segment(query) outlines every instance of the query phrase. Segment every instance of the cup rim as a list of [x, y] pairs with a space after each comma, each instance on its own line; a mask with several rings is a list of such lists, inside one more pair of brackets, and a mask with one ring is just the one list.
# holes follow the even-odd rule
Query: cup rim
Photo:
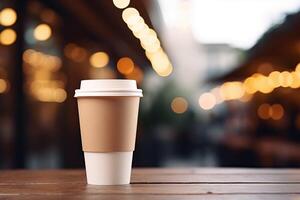
[[[75, 94], [74, 97], [79, 97], [98, 96], [136, 96], [141, 97], [143, 96], [142, 91], [141, 89], [137, 89], [136, 80], [126, 79], [87, 79], [85, 80], [81, 80], [80, 88], [75, 90]], [[103, 83], [104, 87], [102, 86], [98, 87], [97, 84], [98, 83], [102, 85]], [[110, 87], [110, 84], [112, 84], [112, 87]]]
[[105, 96], [124, 96], [139, 97], [143, 97], [142, 91], [141, 89], [133, 90], [126, 90], [128, 91], [122, 90], [118, 90], [94, 91], [81, 91], [77, 89], [76, 91], [75, 89], [75, 93], [74, 97], [78, 98], [79, 97], [95, 97], [100, 96], [98, 97]]

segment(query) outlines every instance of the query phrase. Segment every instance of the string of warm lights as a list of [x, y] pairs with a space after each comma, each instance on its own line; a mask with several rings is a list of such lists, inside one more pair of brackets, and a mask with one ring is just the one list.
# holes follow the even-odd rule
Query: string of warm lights
[[256, 73], [247, 78], [243, 81], [239, 81], [227, 82], [224, 83], [220, 86], [216, 87], [209, 92], [204, 93], [200, 96], [199, 101], [199, 106], [205, 110], [209, 110], [213, 108], [216, 104], [221, 103], [225, 101], [231, 100], [235, 100], [248, 101], [254, 93], [259, 92], [265, 94], [271, 93], [275, 89], [280, 87], [285, 88], [294, 88], [292, 89], [300, 88], [300, 62], [296, 67], [294, 71], [288, 72], [290, 71], [282, 71], [284, 72], [274, 71], [266, 76], [260, 73]]
[[[95, 78], [111, 78], [115, 77], [115, 75], [114, 71], [109, 68], [110, 57], [109, 57], [108, 53], [107, 53], [103, 51], [98, 51], [91, 53], [89, 52], [84, 48], [74, 43], [70, 43], [65, 46], [64, 51], [65, 56], [71, 60], [75, 62], [80, 63], [84, 62], [89, 55], [89, 62], [93, 69], [91, 70], [92, 74], [97, 74]], [[136, 65], [135, 64], [131, 58], [127, 57], [122, 57], [117, 61], [117, 65], [116, 68], [120, 74], [124, 76], [129, 79], [133, 79], [137, 81], [137, 83], [141, 83], [143, 79], [143, 71]]]
[[17, 19], [17, 15], [14, 9], [10, 8], [4, 8], [0, 13], [0, 24], [3, 26], [11, 26], [15, 23]]
[[62, 81], [53, 79], [54, 74], [60, 69], [62, 64], [61, 59], [57, 56], [51, 55], [31, 49], [27, 49], [23, 54], [24, 68], [24, 72], [29, 76], [27, 85], [32, 96], [39, 101], [44, 102], [55, 102], [60, 103], [65, 101], [67, 97], [66, 91], [64, 88], [66, 84]]
[[[200, 107], [204, 110], [209, 110], [213, 109], [216, 105], [221, 103], [225, 101], [234, 100], [239, 100], [243, 102], [247, 102], [251, 99], [252, 95], [258, 92], [265, 94], [271, 93], [275, 89], [280, 87], [285, 88], [291, 88], [293, 89], [300, 88], [300, 63], [296, 66], [295, 70], [290, 72], [286, 71], [281, 72], [277, 71], [273, 71], [266, 76], [260, 73], [256, 73], [247, 78], [243, 81], [238, 81], [226, 82], [221, 85], [214, 88], [209, 92], [206, 92], [200, 95], [198, 102]], [[263, 104], [258, 107], [257, 113], [260, 118], [265, 120], [269, 119], [278, 120], [282, 118], [284, 114], [284, 109], [282, 105], [278, 104], [271, 105], [267, 104]], [[172, 111], [178, 114], [184, 113], [187, 110], [188, 104], [187, 100], [182, 97], [175, 97], [171, 103], [171, 107]]]
[[173, 67], [167, 55], [162, 48], [159, 40], [155, 31], [148, 26], [140, 15], [137, 9], [132, 7], [128, 7], [130, 0], [113, 0], [114, 5], [118, 8], [123, 9], [122, 14], [122, 18], [132, 32], [135, 37], [140, 40], [140, 44], [145, 51], [146, 56], [150, 61], [152, 66], [156, 73], [160, 76], [168, 76], [173, 72]]
[[282, 118], [284, 114], [284, 110], [281, 104], [275, 104], [271, 105], [266, 103], [261, 105], [258, 108], [257, 113], [260, 118], [263, 119], [267, 120], [268, 119], [278, 120]]
[[[5, 8], [0, 11], [0, 25], [4, 27], [5, 27], [0, 33], [0, 44], [6, 46], [12, 45], [16, 40], [17, 36], [16, 31], [9, 27], [15, 24], [17, 19], [17, 15], [15, 10], [11, 8]], [[7, 92], [9, 89], [9, 81], [5, 79], [1, 78], [0, 79], [0, 94]]]
[[[17, 19], [17, 15], [15, 10], [11, 8], [5, 8], [0, 11], [0, 25], [6, 27], [7, 27], [11, 26], [15, 24]], [[13, 29], [9, 28], [5, 28], [5, 29], [1, 31], [0, 36], [0, 44], [4, 45], [5, 46], [11, 45], [16, 41], [17, 35], [15, 31]]]

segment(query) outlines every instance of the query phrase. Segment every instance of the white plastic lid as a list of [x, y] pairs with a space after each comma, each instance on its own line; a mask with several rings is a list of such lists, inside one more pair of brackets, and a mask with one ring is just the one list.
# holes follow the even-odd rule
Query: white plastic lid
[[142, 91], [141, 89], [137, 89], [137, 85], [135, 80], [115, 79], [96, 79], [94, 80], [82, 80], [80, 85], [80, 89], [76, 89], [75, 92], [75, 97], [100, 96], [135, 96], [142, 97]]

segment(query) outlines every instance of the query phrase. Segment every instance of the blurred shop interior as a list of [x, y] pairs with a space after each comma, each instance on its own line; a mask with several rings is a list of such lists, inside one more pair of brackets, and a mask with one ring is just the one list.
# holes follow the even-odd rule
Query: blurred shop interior
[[216, 167], [300, 167], [300, 0], [225, 0], [88, 0], [0, 0], [0, 169], [23, 168], [35, 169], [52, 168], [80, 168], [84, 166], [82, 153], [76, 100], [73, 96], [82, 79], [96, 79], [115, 78], [136, 80], [139, 88], [143, 89], [144, 96], [141, 101], [136, 146], [133, 165], [137, 167], [195, 167], [199, 166]]

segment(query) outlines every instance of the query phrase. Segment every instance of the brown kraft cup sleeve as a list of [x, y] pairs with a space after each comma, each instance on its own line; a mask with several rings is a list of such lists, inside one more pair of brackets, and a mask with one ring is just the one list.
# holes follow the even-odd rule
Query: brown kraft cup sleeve
[[134, 151], [135, 145], [136, 132], [138, 115], [139, 103], [140, 97], [81, 97], [77, 99], [78, 101], [78, 107], [83, 151], [88, 152], [127, 152]]

